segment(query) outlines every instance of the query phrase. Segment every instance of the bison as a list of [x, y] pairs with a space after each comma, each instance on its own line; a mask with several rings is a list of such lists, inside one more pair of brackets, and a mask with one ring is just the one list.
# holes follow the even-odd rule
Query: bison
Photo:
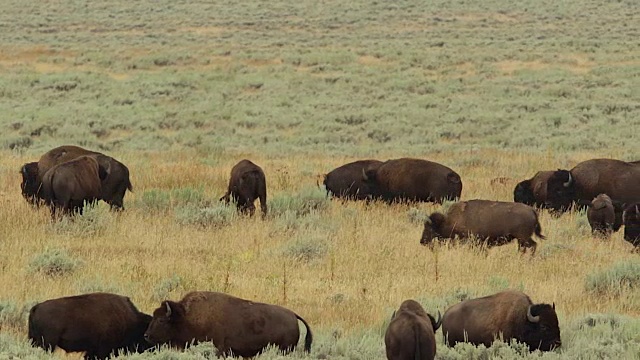
[[631, 163], [613, 159], [594, 159], [580, 162], [570, 171], [560, 169], [554, 172], [547, 182], [547, 205], [554, 209], [564, 210], [568, 208], [574, 203], [585, 206], [589, 204], [598, 194], [607, 194], [612, 200], [614, 206], [618, 208], [617, 212], [621, 214], [622, 204], [629, 204], [640, 201], [640, 163], [635, 162]]
[[435, 333], [441, 324], [441, 317], [439, 311], [437, 322], [430, 314], [426, 313], [422, 306], [417, 302], [413, 300], [405, 300], [394, 314], [385, 334], [385, 343], [387, 360], [433, 360], [436, 352], [436, 346]]
[[381, 164], [372, 166], [362, 171], [363, 179], [370, 187], [371, 191], [378, 197], [388, 202], [403, 201], [419, 201], [440, 203], [444, 201], [459, 198], [462, 190], [462, 182], [460, 177], [455, 171], [441, 164], [421, 159], [403, 158], [386, 161]]
[[41, 156], [35, 167], [31, 162], [26, 164], [21, 168], [22, 180], [21, 186], [23, 196], [32, 203], [37, 203], [37, 199], [42, 199], [40, 192], [43, 178], [47, 171], [55, 166], [82, 156], [89, 156], [95, 158], [98, 162], [105, 170], [106, 176], [101, 182], [101, 190], [100, 199], [108, 203], [113, 210], [124, 210], [123, 200], [127, 190], [132, 191], [133, 189], [129, 176], [129, 170], [125, 165], [111, 157], [105, 155], [101, 153], [88, 150], [76, 146], [64, 145], [53, 149]]
[[449, 209], [446, 215], [437, 212], [430, 215], [426, 221], [420, 243], [424, 245], [430, 245], [435, 237], [452, 238], [457, 236], [463, 239], [476, 236], [485, 243], [488, 247], [504, 245], [514, 239], [518, 239], [518, 247], [523, 254], [528, 248], [532, 249], [531, 255], [535, 254], [537, 244], [532, 238], [533, 233], [539, 238], [546, 239], [541, 233], [541, 228], [536, 210], [526, 204], [484, 200], [471, 200], [453, 204]]
[[101, 192], [101, 182], [107, 175], [105, 169], [97, 162], [95, 158], [88, 156], [81, 156], [70, 161], [62, 163], [53, 167], [47, 171], [42, 180], [42, 187], [41, 191], [43, 200], [50, 206], [53, 218], [58, 210], [62, 210], [64, 214], [68, 214], [76, 212], [82, 214], [83, 208], [85, 203], [94, 203], [100, 198]]
[[325, 175], [323, 183], [328, 193], [331, 193], [334, 197], [347, 199], [360, 200], [367, 200], [373, 198], [375, 195], [369, 183], [363, 180], [363, 170], [370, 169], [374, 169], [383, 163], [377, 160], [359, 160], [341, 166], [331, 171]]
[[312, 341], [312, 334], [309, 326], [303, 318], [288, 309], [275, 305], [254, 302], [216, 292], [190, 292], [179, 302], [163, 301], [160, 307], [154, 311], [152, 321], [144, 337], [153, 344], [167, 344], [181, 349], [190, 344], [196, 342], [212, 341], [217, 350], [217, 356], [234, 356], [253, 357], [270, 345], [274, 345], [284, 352], [293, 351], [298, 343], [300, 332], [297, 321], [299, 320], [306, 326], [305, 351], [310, 352]]
[[525, 180], [517, 184], [514, 190], [514, 202], [523, 203], [532, 206], [541, 207], [545, 207], [547, 199], [547, 182], [549, 178], [554, 172], [552, 171], [538, 171], [531, 179]]
[[624, 239], [632, 244], [637, 248], [640, 248], [640, 203], [636, 203], [630, 205], [625, 208], [623, 215], [623, 221], [625, 226], [624, 233]]
[[609, 236], [614, 229], [614, 225], [616, 221], [616, 216], [613, 204], [610, 197], [605, 194], [600, 194], [592, 200], [587, 211], [587, 218], [593, 233], [602, 236]]
[[144, 334], [151, 321], [152, 317], [139, 311], [128, 297], [107, 293], [93, 293], [83, 295], [59, 298], [45, 301], [36, 305], [31, 308], [28, 321], [28, 335], [33, 344], [48, 351], [54, 351], [57, 346], [67, 352], [85, 352], [84, 359], [105, 359], [119, 350], [142, 352], [150, 347], [144, 339]]
[[237, 209], [241, 212], [247, 212], [252, 216], [255, 212], [255, 208], [254, 201], [259, 198], [263, 219], [267, 214], [267, 195], [266, 180], [264, 172], [260, 167], [249, 160], [245, 159], [237, 163], [232, 169], [227, 191], [220, 199], [220, 201], [224, 200], [228, 205], [231, 196], [236, 203]]
[[466, 342], [476, 345], [484, 344], [488, 348], [496, 338], [501, 337], [505, 341], [516, 340], [527, 345], [531, 351], [538, 349], [544, 351], [549, 351], [561, 346], [560, 332], [554, 304], [533, 304], [530, 298], [522, 292], [509, 290], [485, 297], [467, 300], [452, 306], [445, 312], [442, 322], [442, 329], [446, 344], [452, 347], [457, 343]]

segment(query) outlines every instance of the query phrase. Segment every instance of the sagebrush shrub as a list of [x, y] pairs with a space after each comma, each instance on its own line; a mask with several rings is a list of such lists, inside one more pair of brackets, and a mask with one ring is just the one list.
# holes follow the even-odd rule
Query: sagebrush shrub
[[40, 273], [47, 276], [64, 276], [73, 273], [82, 263], [82, 261], [74, 258], [64, 249], [55, 248], [51, 248], [36, 256], [30, 261], [28, 268], [30, 273]]
[[585, 283], [585, 289], [589, 292], [601, 295], [620, 295], [623, 291], [640, 288], [640, 261], [636, 260], [615, 263], [611, 268], [595, 272], [587, 276]]

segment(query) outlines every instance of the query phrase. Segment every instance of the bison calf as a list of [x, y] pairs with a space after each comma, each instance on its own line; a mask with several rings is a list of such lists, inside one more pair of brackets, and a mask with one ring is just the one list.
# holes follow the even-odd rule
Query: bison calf
[[128, 297], [106, 293], [95, 293], [83, 295], [53, 299], [37, 304], [31, 308], [28, 323], [28, 336], [34, 345], [52, 351], [59, 347], [67, 352], [85, 352], [84, 359], [106, 359], [120, 349], [130, 352], [146, 350], [149, 346], [144, 339], [144, 333], [151, 321], [151, 316], [138, 311]]
[[244, 159], [236, 164], [232, 169], [227, 192], [219, 199], [228, 203], [231, 196], [236, 203], [237, 209], [242, 212], [249, 212], [250, 215], [254, 215], [255, 207], [254, 203], [256, 199], [260, 199], [260, 203], [263, 219], [267, 213], [267, 198], [266, 179], [263, 171], [259, 166], [248, 160]]
[[300, 333], [297, 320], [301, 320], [307, 330], [305, 341], [305, 351], [310, 352], [312, 341], [312, 332], [304, 319], [290, 310], [279, 306], [249, 301], [218, 292], [190, 292], [179, 302], [163, 301], [160, 307], [154, 311], [152, 321], [145, 335], [146, 340], [154, 344], [168, 344], [180, 348], [194, 342], [212, 341], [218, 351], [217, 356], [232, 356], [252, 357], [264, 350], [268, 345], [277, 345], [284, 353], [294, 350], [298, 342]]
[[630, 205], [625, 208], [623, 215], [623, 222], [625, 227], [624, 232], [624, 239], [632, 244], [637, 248], [640, 248], [640, 203], [636, 203]]
[[483, 344], [489, 348], [494, 340], [500, 336], [505, 342], [513, 339], [526, 344], [531, 351], [538, 349], [545, 351], [549, 351], [561, 345], [560, 333], [555, 305], [541, 304], [533, 304], [527, 295], [519, 291], [505, 291], [493, 295], [464, 301], [452, 306], [445, 312], [442, 322], [442, 329], [446, 344], [452, 347], [458, 342], [468, 342], [475, 345]]
[[605, 194], [599, 194], [589, 205], [587, 212], [587, 218], [593, 233], [602, 236], [609, 237], [613, 229], [616, 215], [611, 198]]
[[420, 304], [413, 300], [405, 300], [394, 314], [385, 334], [385, 343], [387, 360], [434, 360], [436, 349], [435, 333], [441, 324], [441, 319], [439, 311], [437, 322], [430, 314], [426, 313]]
[[420, 243], [427, 246], [436, 238], [453, 238], [457, 236], [464, 239], [475, 235], [489, 247], [503, 245], [514, 239], [518, 239], [518, 247], [523, 253], [529, 248], [533, 249], [530, 254], [534, 255], [537, 245], [532, 238], [533, 234], [542, 239], [546, 238], [541, 233], [541, 229], [536, 210], [526, 204], [483, 200], [471, 200], [453, 204], [445, 215], [435, 212], [425, 221], [424, 228]]
[[363, 178], [363, 171], [370, 169], [374, 169], [383, 163], [377, 160], [360, 160], [343, 165], [333, 170], [325, 175], [323, 183], [328, 193], [331, 193], [334, 197], [358, 200], [367, 200], [375, 197], [373, 189]]

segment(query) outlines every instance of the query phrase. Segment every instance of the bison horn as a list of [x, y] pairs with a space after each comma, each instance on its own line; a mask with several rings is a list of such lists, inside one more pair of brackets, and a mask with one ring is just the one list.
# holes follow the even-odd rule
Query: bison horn
[[570, 171], [568, 174], [568, 181], [564, 183], [563, 184], [564, 187], [569, 187], [571, 185], [572, 181], [572, 177]]
[[527, 313], [527, 318], [530, 322], [534, 323], [538, 323], [540, 319], [540, 316], [533, 316], [531, 313], [531, 304], [528, 308]]
[[438, 329], [439, 329], [442, 323], [442, 319], [440, 311], [438, 309], [438, 318], [435, 325], [434, 332]]
[[364, 181], [368, 181], [368, 175], [367, 177], [366, 172], [364, 168], [362, 168], [362, 172], [363, 178]]
[[167, 317], [171, 317], [171, 315], [172, 311], [170, 306], [168, 302], [165, 302], [165, 305], [167, 310], [166, 315]]
[[555, 310], [555, 302], [553, 302], [552, 305], [552, 309]]

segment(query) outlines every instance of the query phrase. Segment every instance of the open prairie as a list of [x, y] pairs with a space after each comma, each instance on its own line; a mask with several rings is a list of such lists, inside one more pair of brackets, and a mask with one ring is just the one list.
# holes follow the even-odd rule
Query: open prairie
[[[569, 169], [582, 160], [605, 157], [640, 161], [640, 6], [634, 1], [547, 0], [429, 1], [213, 1], [101, 1], [1, 1], [0, 24], [0, 343], [0, 358], [78, 358], [81, 354], [48, 353], [28, 346], [26, 322], [31, 305], [47, 299], [99, 290], [128, 295], [140, 310], [150, 314], [165, 299], [177, 300], [191, 290], [223, 291], [243, 298], [286, 306], [308, 320], [316, 336], [310, 356], [299, 350], [285, 357], [272, 349], [258, 359], [383, 359], [383, 337], [392, 312], [405, 298], [417, 299], [432, 315], [464, 299], [488, 295], [507, 288], [524, 290], [536, 303], [556, 303], [564, 346], [550, 353], [528, 352], [521, 344], [447, 348], [438, 330], [438, 359], [536, 358], [555, 359], [636, 359], [640, 351], [640, 256], [618, 231], [608, 241], [592, 236], [584, 211], [555, 216], [540, 211], [543, 235], [534, 258], [518, 255], [515, 243], [483, 251], [469, 246], [444, 243], [431, 250], [418, 244], [425, 216], [451, 205], [360, 203], [330, 200], [321, 186], [323, 174], [346, 162], [366, 158], [387, 159], [408, 156], [433, 160], [453, 168], [463, 179], [462, 199], [513, 200], [513, 187], [539, 170]], [[21, 198], [19, 168], [50, 148], [71, 143], [111, 155], [128, 166], [135, 191], [126, 195], [124, 213], [111, 213], [103, 202], [76, 219], [52, 223], [47, 208], [33, 209]], [[241, 216], [217, 200], [225, 193], [231, 167], [245, 157], [260, 165], [266, 173], [270, 213], [265, 220]], [[213, 357], [213, 348], [205, 343], [182, 353], [168, 350], [121, 356], [130, 359], [200, 359]]]

